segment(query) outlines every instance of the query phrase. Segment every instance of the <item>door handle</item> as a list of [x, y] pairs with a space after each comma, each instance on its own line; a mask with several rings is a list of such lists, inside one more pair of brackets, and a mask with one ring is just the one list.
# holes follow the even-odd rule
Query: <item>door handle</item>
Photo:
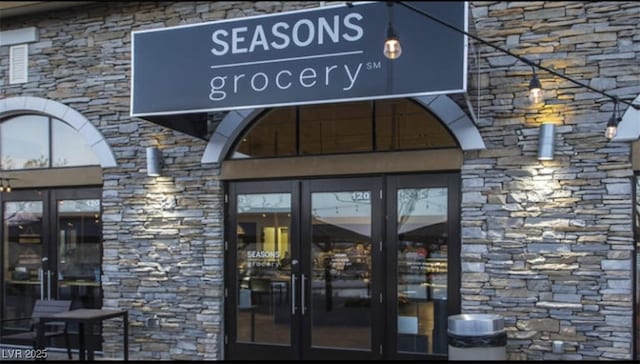
[[295, 303], [296, 295], [295, 291], [296, 283], [296, 276], [292, 272], [291, 277], [291, 314], [295, 316], [297, 308]]
[[306, 279], [305, 274], [302, 274], [301, 277], [301, 314], [304, 315], [305, 315], [306, 307], [305, 295], [305, 291]]
[[47, 270], [47, 294], [48, 300], [51, 300], [51, 278], [52, 274], [51, 270]]
[[40, 286], [41, 300], [44, 300], [45, 295], [44, 290], [44, 269], [45, 261], [46, 263], [48, 261], [48, 257], [42, 257], [41, 260], [41, 266], [38, 271], [38, 275], [40, 282]]
[[38, 278], [40, 282], [40, 290], [41, 300], [44, 300], [44, 272], [42, 268], [39, 268], [38, 271]]

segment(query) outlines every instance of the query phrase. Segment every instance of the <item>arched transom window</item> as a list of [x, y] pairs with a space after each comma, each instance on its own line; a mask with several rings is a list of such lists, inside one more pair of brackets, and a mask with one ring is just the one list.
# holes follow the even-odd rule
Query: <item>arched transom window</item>
[[283, 157], [348, 153], [393, 151], [458, 147], [457, 141], [435, 116], [414, 101], [407, 99], [381, 100], [286, 107], [273, 109], [264, 113], [238, 141], [231, 157], [233, 159], [271, 157]]
[[72, 127], [63, 121], [50, 116], [35, 114], [24, 114], [0, 120], [0, 170], [13, 170], [47, 168], [96, 165], [100, 164], [98, 158], [82, 136]]

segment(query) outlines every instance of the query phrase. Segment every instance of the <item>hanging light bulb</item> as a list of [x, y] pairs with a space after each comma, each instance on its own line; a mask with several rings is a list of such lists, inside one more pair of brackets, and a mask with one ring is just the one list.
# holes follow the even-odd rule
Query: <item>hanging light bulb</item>
[[5, 180], [7, 181], [7, 186], [6, 184], [5, 191], [7, 192], [11, 192], [12, 190], [10, 183], [10, 180], [9, 179]]
[[387, 31], [387, 38], [385, 39], [383, 53], [386, 58], [393, 60], [398, 58], [402, 55], [402, 50], [399, 38], [395, 32], [392, 25], [392, 15], [391, 11], [392, 7], [392, 2], [388, 2], [388, 15], [389, 21]]
[[618, 104], [616, 101], [614, 104], [614, 108], [613, 113], [608, 122], [607, 125], [605, 132], [605, 137], [610, 140], [616, 136], [617, 132], [617, 128], [618, 124], [621, 119], [617, 114], [618, 108]]
[[4, 179], [0, 179], [0, 192], [4, 192]]
[[540, 104], [543, 100], [543, 94], [542, 90], [541, 83], [536, 74], [535, 70], [532, 66], [533, 71], [533, 75], [530, 81], [529, 86], [529, 99], [532, 105]]
[[612, 115], [607, 124], [607, 126], [605, 132], [605, 137], [609, 139], [611, 139], [615, 137], [617, 133], [617, 122], [615, 117], [613, 116]]
[[384, 43], [384, 48], [383, 52], [386, 58], [393, 60], [398, 58], [402, 55], [402, 50], [399, 38], [395, 33], [390, 23], [387, 32], [387, 37]]

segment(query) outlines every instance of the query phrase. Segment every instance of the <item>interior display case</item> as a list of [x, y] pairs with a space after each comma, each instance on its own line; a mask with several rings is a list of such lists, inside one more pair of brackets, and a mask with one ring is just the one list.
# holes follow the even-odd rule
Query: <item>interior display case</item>
[[[446, 251], [442, 252], [438, 251], [433, 253], [430, 258], [426, 249], [420, 247], [412, 251], [407, 251], [399, 255], [398, 262], [398, 286], [405, 288], [399, 293], [410, 299], [420, 299], [424, 300], [439, 299], [446, 299], [447, 267]], [[412, 244], [423, 245], [420, 243], [409, 243]]]
[[7, 234], [5, 235], [6, 249], [5, 253], [7, 256], [8, 264], [4, 264], [5, 270], [5, 276], [8, 276], [11, 281], [23, 281], [38, 280], [38, 271], [41, 267], [42, 251], [42, 241], [38, 226], [40, 222], [37, 224], [22, 225], [20, 224], [7, 226]]
[[439, 318], [446, 317], [447, 281], [448, 268], [446, 254], [446, 245], [438, 245], [432, 244], [432, 248], [439, 249], [430, 252], [422, 242], [401, 242], [408, 248], [403, 252], [399, 252], [398, 263], [398, 299], [399, 303], [398, 312], [398, 350], [412, 352], [442, 352], [441, 338], [446, 338], [446, 323], [443, 324]]

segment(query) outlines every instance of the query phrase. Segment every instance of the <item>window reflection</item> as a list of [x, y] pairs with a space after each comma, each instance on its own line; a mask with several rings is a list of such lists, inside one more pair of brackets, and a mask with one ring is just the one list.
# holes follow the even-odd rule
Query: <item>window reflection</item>
[[291, 261], [290, 257], [291, 247], [289, 237], [291, 206], [291, 195], [287, 193], [273, 193], [269, 194], [245, 194], [237, 196], [237, 225], [236, 229], [237, 251], [237, 305], [236, 309], [237, 335], [237, 342], [267, 343], [287, 346], [291, 341], [290, 314], [291, 310], [290, 301]]
[[371, 216], [371, 191], [353, 191], [351, 192], [320, 192], [312, 194], [312, 243], [311, 312], [312, 325], [311, 342], [313, 347], [325, 347], [361, 349], [369, 349], [371, 345]]
[[283, 108], [275, 109], [267, 113], [259, 122], [254, 124], [249, 133], [241, 139], [232, 158], [268, 157], [283, 156], [291, 156], [296, 154], [296, 108], [294, 107]]
[[101, 274], [101, 234], [100, 199], [85, 199], [81, 200], [58, 200], [58, 274], [59, 298], [64, 299], [71, 299], [73, 307], [96, 308], [101, 307], [100, 296]]
[[421, 106], [414, 102], [402, 99], [403, 100], [384, 100], [376, 101], [376, 146], [379, 151], [456, 147], [456, 143], [446, 128], [430, 113], [425, 111]]
[[92, 199], [88, 200], [58, 200], [58, 210], [59, 252], [58, 256], [60, 274], [58, 278], [66, 282], [76, 281], [99, 285], [100, 279], [100, 200]]
[[98, 159], [82, 137], [77, 132], [77, 131], [67, 124], [63, 122], [53, 119], [52, 122], [52, 161], [53, 167], [89, 165], [95, 165], [99, 164]]
[[[3, 318], [9, 319], [29, 316], [36, 299], [41, 299], [39, 270], [41, 266], [41, 261], [43, 250], [43, 201], [4, 202], [4, 217], [2, 233], [4, 262], [2, 266], [3, 268], [5, 304]], [[29, 321], [10, 321], [3, 327], [19, 327], [28, 328]]]
[[321, 155], [325, 154], [407, 150], [456, 147], [457, 143], [448, 130], [436, 117], [417, 103], [408, 99], [383, 100], [299, 106], [273, 109], [255, 122], [253, 126], [240, 140], [232, 156], [233, 159], [264, 157], [280, 157], [300, 155]]
[[372, 123], [371, 102], [359, 102], [355, 103], [312, 105], [300, 108], [300, 139], [301, 155], [311, 155], [354, 152], [365, 152], [373, 150], [372, 139]]
[[397, 290], [398, 299], [397, 336], [398, 351], [409, 352], [447, 354], [447, 344], [446, 324], [447, 316], [447, 225], [447, 188], [428, 188], [426, 189], [398, 189], [397, 194], [398, 283]]
[[0, 122], [0, 169], [6, 170], [29, 169], [87, 165], [95, 165], [99, 164], [97, 157], [86, 143], [84, 138], [73, 128], [60, 120], [41, 115], [20, 115]]
[[48, 118], [44, 116], [34, 115], [24, 115], [15, 117], [0, 124], [0, 151], [1, 163], [0, 168], [7, 170], [35, 168], [44, 168], [49, 166], [49, 133]]

